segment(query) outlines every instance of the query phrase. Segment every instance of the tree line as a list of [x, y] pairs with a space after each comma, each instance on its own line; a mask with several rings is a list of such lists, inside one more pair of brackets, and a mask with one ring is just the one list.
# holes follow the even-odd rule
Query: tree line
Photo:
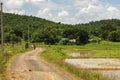
[[[52, 45], [56, 44], [71, 45], [73, 44], [80, 45], [86, 44], [91, 42], [96, 43], [100, 43], [100, 41], [104, 40], [116, 42], [120, 42], [120, 20], [116, 19], [106, 20], [97, 21], [83, 24], [79, 24], [73, 25], [63, 24], [59, 22], [57, 23], [51, 21], [36, 17], [32, 16], [21, 15], [6, 13], [4, 13], [4, 39], [5, 43], [17, 43], [22, 41], [27, 41], [28, 37], [28, 28], [29, 26], [30, 36], [30, 42], [44, 42], [45, 44]], [[1, 40], [1, 35], [0, 38]]]

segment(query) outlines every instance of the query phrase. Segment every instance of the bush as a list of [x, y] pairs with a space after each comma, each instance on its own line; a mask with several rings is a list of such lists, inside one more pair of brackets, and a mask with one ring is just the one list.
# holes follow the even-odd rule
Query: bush
[[77, 32], [76, 44], [79, 45], [88, 43], [89, 35], [88, 37], [88, 32], [84, 30], [79, 30], [78, 34]]
[[109, 36], [109, 40], [115, 42], [120, 42], [120, 31], [113, 31], [111, 32], [110, 32]]
[[92, 36], [94, 35], [90, 36], [89, 42], [96, 43], [100, 43], [100, 42], [102, 39], [96, 36]]

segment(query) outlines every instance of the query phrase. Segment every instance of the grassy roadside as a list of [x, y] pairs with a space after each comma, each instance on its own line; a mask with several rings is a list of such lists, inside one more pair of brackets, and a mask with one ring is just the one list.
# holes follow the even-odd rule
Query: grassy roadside
[[92, 43], [85, 45], [80, 46], [72, 45], [73, 46], [69, 45], [65, 46], [66, 45], [62, 46], [64, 45], [54, 45], [49, 47], [44, 46], [45, 49], [46, 47], [46, 49], [41, 56], [43, 58], [49, 62], [50, 62], [59, 66], [63, 68], [74, 75], [78, 77], [83, 79], [84, 80], [108, 80], [108, 79], [104, 77], [100, 74], [97, 72], [82, 70], [76, 68], [63, 62], [64, 59], [69, 57], [65, 54], [67, 53], [77, 51], [86, 50], [91, 51], [95, 53], [93, 56], [87, 57], [90, 58], [120, 58], [120, 44], [119, 42], [113, 43], [115, 42], [108, 42], [104, 41], [99, 44]]
[[[19, 44], [15, 44], [13, 47], [12, 45], [4, 46], [5, 51], [4, 49], [5, 53], [4, 51], [4, 57], [1, 57], [1, 53], [0, 56], [0, 80], [7, 80], [5, 79], [6, 71], [7, 66], [8, 68], [9, 62], [13, 56], [17, 55], [18, 54], [23, 53], [31, 49], [24, 49], [24, 43], [23, 45]], [[0, 50], [1, 52], [1, 48]]]
[[[57, 46], [52, 46], [50, 47], [46, 47], [46, 49], [43, 53], [42, 55], [41, 53], [41, 57], [48, 61], [49, 62], [50, 62], [57, 65], [62, 68], [63, 68], [70, 73], [76, 76], [77, 78], [78, 76], [81, 80], [81, 78], [84, 80], [108, 80], [108, 79], [104, 77], [100, 74], [97, 72], [82, 70], [81, 70], [70, 65], [63, 62], [63, 60], [67, 57], [65, 53], [64, 52], [68, 49], [69, 51], [70, 47], [71, 47], [73, 46], [67, 46], [69, 47], [65, 46], [61, 46], [63, 47]], [[70, 48], [72, 49], [74, 48]]]

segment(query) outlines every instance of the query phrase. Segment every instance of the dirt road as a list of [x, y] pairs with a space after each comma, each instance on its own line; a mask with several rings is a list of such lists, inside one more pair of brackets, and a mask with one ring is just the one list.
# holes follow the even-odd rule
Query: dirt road
[[59, 69], [45, 61], [37, 57], [38, 53], [40, 53], [44, 50], [41, 48], [37, 48], [36, 50], [29, 52], [26, 53], [21, 55], [17, 56], [12, 60], [11, 61], [10, 65], [7, 72], [8, 72], [8, 76], [7, 76], [9, 80], [77, 80], [75, 79], [71, 76], [71, 75], [64, 71]]

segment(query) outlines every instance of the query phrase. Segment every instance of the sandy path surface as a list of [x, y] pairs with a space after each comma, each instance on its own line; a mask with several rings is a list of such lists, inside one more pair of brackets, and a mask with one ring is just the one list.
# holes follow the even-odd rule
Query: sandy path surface
[[41, 48], [37, 48], [36, 50], [29, 52], [26, 53], [21, 55], [17, 56], [12, 60], [11, 61], [10, 68], [9, 66], [7, 73], [8, 71], [8, 76], [6, 77], [10, 80], [77, 80], [75, 79], [71, 76], [71, 75], [64, 71], [62, 71], [56, 68], [52, 65], [37, 57], [38, 53], [40, 53], [44, 50]]

